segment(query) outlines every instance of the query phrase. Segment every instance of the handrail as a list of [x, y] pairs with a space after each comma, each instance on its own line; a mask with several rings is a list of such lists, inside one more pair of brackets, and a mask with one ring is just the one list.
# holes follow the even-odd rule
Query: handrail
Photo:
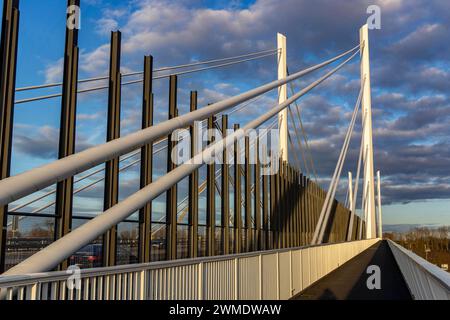
[[[403, 247], [391, 240], [388, 240], [388, 244], [401, 271], [409, 288], [415, 299], [440, 299], [445, 298], [445, 294], [447, 295], [447, 299], [450, 299], [450, 274], [441, 269], [435, 265], [430, 263], [424, 259]], [[433, 283], [432, 279], [438, 283]]]
[[[300, 246], [296, 247], [256, 251], [244, 253], [232, 254], [207, 257], [202, 257], [154, 262], [134, 264], [122, 265], [107, 267], [81, 269], [81, 278], [100, 276], [106, 275], [117, 272], [125, 273], [146, 270], [151, 270], [184, 266], [201, 263], [227, 261], [231, 259], [248, 258], [255, 257], [261, 255], [269, 255], [275, 253], [284, 253], [294, 250], [315, 248], [318, 247], [327, 247], [342, 244], [348, 244], [377, 239], [363, 239], [365, 240], [343, 241], [338, 242]], [[0, 275], [0, 287], [6, 287], [12, 284], [19, 286], [32, 284], [40, 281], [51, 280], [56, 281], [65, 280], [72, 275], [66, 271], [52, 271], [48, 272], [19, 275]]]

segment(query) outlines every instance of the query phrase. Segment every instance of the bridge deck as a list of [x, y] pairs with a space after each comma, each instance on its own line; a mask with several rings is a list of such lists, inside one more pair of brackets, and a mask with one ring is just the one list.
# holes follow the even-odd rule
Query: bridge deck
[[[346, 263], [294, 297], [293, 300], [409, 300], [412, 298], [405, 281], [399, 269], [392, 253], [386, 241], [382, 240]], [[368, 290], [366, 283], [369, 276], [366, 271], [369, 265], [376, 265], [380, 267], [381, 273], [381, 290]]]

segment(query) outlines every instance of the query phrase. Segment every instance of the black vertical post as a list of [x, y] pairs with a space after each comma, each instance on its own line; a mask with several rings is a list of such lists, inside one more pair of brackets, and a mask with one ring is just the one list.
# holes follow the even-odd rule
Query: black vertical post
[[[190, 232], [189, 231], [190, 241], [189, 247], [190, 251], [189, 257], [194, 258], [198, 256], [198, 191], [198, 170], [194, 170], [189, 177], [189, 217], [188, 217]], [[197, 143], [197, 135], [194, 124], [190, 126], [191, 144], [191, 158], [195, 156], [198, 148]], [[197, 110], [197, 104], [198, 96], [196, 91], [192, 91], [190, 95], [190, 111], [192, 112]]]
[[296, 173], [296, 216], [297, 218], [296, 223], [297, 233], [296, 237], [297, 241], [296, 245], [301, 247], [301, 212], [300, 199], [301, 195], [300, 178], [300, 174], [297, 170]]
[[245, 235], [246, 241], [245, 239], [246, 247], [246, 252], [250, 252], [252, 244], [251, 238], [252, 230], [252, 225], [251, 216], [252, 212], [251, 195], [251, 182], [250, 159], [250, 140], [247, 135], [245, 138], [245, 171], [244, 169], [245, 175], [245, 231], [246, 237]]
[[[242, 225], [241, 202], [241, 179], [240, 154], [240, 141], [237, 139], [234, 144], [234, 182], [235, 186], [234, 195], [234, 217], [235, 239], [235, 253], [241, 253], [242, 245]], [[239, 130], [239, 125], [235, 123], [234, 127], [234, 131]]]
[[[0, 180], [7, 178], [10, 174], [14, 111], [15, 88], [19, 23], [19, 0], [4, 0], [0, 49], [0, 140]], [[4, 271], [6, 245], [7, 225], [8, 205], [0, 206], [0, 274]]]
[[[75, 143], [77, 92], [78, 66], [79, 49], [78, 48], [78, 30], [75, 28], [70, 28], [66, 27], [64, 63], [61, 110], [60, 126], [59, 147], [58, 158], [62, 159], [75, 153]], [[73, 176], [57, 183], [56, 195], [55, 228], [55, 239], [59, 239], [69, 233], [71, 229], [72, 212], [73, 202]], [[74, 5], [79, 6], [80, 0], [68, 0], [67, 7]], [[68, 261], [63, 261], [60, 266], [63, 271], [68, 265]], [[71, 13], [69, 12], [67, 16], [68, 19]]]
[[285, 192], [285, 180], [286, 182], [285, 173], [286, 175], [285, 168], [285, 163], [281, 161], [280, 166], [281, 171], [280, 180], [280, 212], [281, 239], [280, 248], [285, 248], [286, 246], [286, 210], [285, 203], [286, 199]]
[[[263, 232], [264, 237], [263, 249], [267, 251], [270, 247], [269, 238], [269, 186], [269, 177], [265, 171], [262, 177], [262, 187], [263, 199], [262, 197], [263, 207], [262, 209], [263, 213]], [[266, 152], [264, 147], [263, 155], [264, 153], [264, 157], [266, 156]]]
[[[226, 146], [223, 151], [222, 175], [222, 184], [221, 188], [222, 194], [222, 203], [221, 203], [223, 235], [223, 251], [224, 255], [230, 254], [229, 247], [229, 223], [230, 219], [229, 212], [229, 167], [227, 150]], [[224, 140], [227, 136], [228, 122], [228, 115], [222, 115], [222, 136]]]
[[304, 238], [305, 234], [304, 225], [305, 216], [304, 218], [304, 197], [303, 178], [303, 174], [300, 173], [299, 178], [299, 190], [300, 194], [299, 197], [299, 207], [300, 213], [299, 217], [300, 221], [299, 225], [300, 227], [300, 245], [302, 245], [302, 246], [306, 244], [306, 242]]
[[255, 248], [258, 252], [262, 248], [261, 237], [261, 190], [260, 181], [261, 173], [260, 169], [259, 152], [260, 142], [258, 136], [255, 141], [254, 154], [255, 161], [254, 162], [254, 179], [255, 183], [254, 192], [254, 197], [255, 231]]
[[286, 207], [287, 221], [286, 225], [287, 233], [286, 245], [287, 247], [291, 247], [292, 243], [291, 244], [292, 224], [292, 205], [291, 198], [292, 200], [291, 193], [291, 174], [290, 167], [286, 162]]
[[[270, 179], [270, 223], [271, 239], [270, 244], [271, 242], [271, 249], [275, 249], [276, 247], [276, 225], [277, 227], [276, 218], [276, 207], [277, 195], [276, 191], [277, 177], [277, 173], [271, 172]], [[272, 166], [276, 165], [272, 163]]]
[[[151, 234], [152, 212], [152, 202], [148, 202], [144, 207], [140, 209], [139, 216], [139, 250], [138, 254], [139, 262], [143, 263], [150, 262], [151, 252]], [[146, 56], [144, 59], [144, 73], [143, 94], [142, 117], [142, 129], [143, 129], [153, 126], [153, 99], [152, 88], [153, 66], [153, 56]], [[141, 189], [152, 183], [153, 163], [153, 142], [142, 147], [141, 152], [140, 183], [140, 187]]]
[[[168, 260], [173, 260], [177, 258], [177, 184], [168, 189], [166, 195], [166, 219], [167, 223], [166, 234], [166, 244], [167, 242], [166, 255]], [[169, 120], [175, 118], [177, 113], [177, 76], [173, 75], [170, 77], [169, 92], [169, 109], [168, 118]], [[167, 162], [167, 172], [174, 170], [176, 166], [172, 158], [172, 151], [175, 147], [176, 142], [172, 140], [171, 134], [168, 137]]]
[[[111, 32], [110, 67], [109, 84], [108, 107], [107, 141], [111, 141], [120, 137], [120, 116], [121, 94], [120, 54], [121, 48], [121, 32]], [[106, 162], [105, 177], [104, 202], [104, 209], [105, 211], [117, 204], [119, 191], [119, 157]], [[114, 266], [116, 263], [116, 258], [117, 226], [113, 226], [104, 236], [104, 260], [103, 262], [105, 266]]]
[[[208, 256], [215, 256], [215, 220], [216, 216], [215, 203], [215, 162], [213, 158], [207, 166], [207, 224], [207, 250]], [[215, 118], [213, 116], [208, 119], [209, 142], [208, 143], [209, 145], [213, 144], [215, 140], [212, 134], [212, 130], [214, 129], [214, 124]]]

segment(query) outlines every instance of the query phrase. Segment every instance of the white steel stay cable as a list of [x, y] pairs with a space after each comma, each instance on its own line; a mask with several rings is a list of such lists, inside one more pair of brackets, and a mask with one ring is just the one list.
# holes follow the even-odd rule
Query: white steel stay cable
[[327, 194], [324, 203], [322, 207], [321, 213], [317, 222], [312, 241], [312, 244], [318, 244], [321, 238], [320, 235], [323, 235], [322, 230], [324, 230], [323, 226], [327, 220], [325, 218], [327, 214], [329, 206], [331, 209], [331, 203], [335, 197], [332, 197], [334, 186], [339, 173], [340, 165], [344, 156], [346, 146], [347, 142], [350, 138], [352, 128], [351, 127], [356, 119], [357, 107], [359, 110], [359, 105], [361, 100], [362, 94], [362, 87], [361, 87], [355, 107], [353, 112], [351, 121], [345, 137], [343, 146], [341, 150], [335, 170], [333, 174]]
[[352, 121], [349, 128], [348, 135], [344, 144], [344, 151], [343, 155], [338, 163], [338, 170], [337, 174], [334, 178], [334, 183], [330, 187], [331, 191], [331, 195], [329, 199], [328, 203], [326, 203], [326, 209], [323, 221], [320, 230], [319, 236], [316, 242], [319, 244], [323, 242], [323, 239], [326, 228], [327, 228], [332, 206], [340, 179], [342, 172], [343, 167], [347, 154], [350, 142], [355, 124], [359, 107], [360, 107], [363, 93], [362, 86], [355, 108], [353, 115]]
[[[198, 72], [204, 71], [217, 68], [229, 66], [250, 61], [258, 59], [265, 57], [272, 56], [276, 54], [276, 52], [272, 53], [254, 57], [245, 59], [211, 66], [189, 70], [163, 75], [153, 77], [153, 80], [157, 80], [167, 78], [174, 75], [183, 75]], [[30, 102], [44, 100], [63, 96], [62, 93], [53, 94], [23, 99], [15, 101], [15, 104], [22, 104]], [[110, 87], [107, 85], [103, 85], [101, 86], [91, 87], [89, 88], [81, 89], [77, 91], [78, 94], [108, 89]], [[129, 85], [133, 84], [142, 83], [144, 79], [139, 79], [121, 83], [123, 86]]]
[[289, 130], [287, 131], [288, 135], [288, 140], [292, 149], [292, 154], [294, 155], [294, 159], [296, 163], [298, 170], [302, 171], [301, 162], [300, 162], [298, 157], [295, 151], [295, 149], [294, 145], [292, 141], [291, 135]]
[[[153, 80], [157, 80], [167, 78], [174, 75], [178, 75], [176, 76], [183, 75], [198, 72], [204, 71], [221, 67], [224, 67], [233, 65], [258, 59], [265, 57], [272, 56], [276, 54], [276, 52], [271, 53], [263, 55], [256, 57], [249, 58], [241, 60], [216, 65], [189, 70], [163, 75], [153, 77]], [[139, 79], [137, 80], [129, 81], [122, 84], [123, 86], [142, 82], [143, 80], [144, 79]]]
[[[361, 167], [363, 151], [364, 151], [364, 142], [363, 144], [364, 137], [362, 133], [361, 139], [361, 143], [359, 153], [356, 178], [354, 185], [354, 192], [352, 196], [353, 201], [350, 214], [351, 214], [348, 231], [347, 237], [347, 241], [351, 241], [352, 237], [354, 218], [354, 217], [356, 213], [356, 204], [357, 200], [359, 183]], [[366, 120], [366, 116], [367, 114], [365, 113], [363, 122], [362, 131], [363, 133], [365, 128]]]
[[[56, 193], [56, 189], [54, 189], [44, 194], [25, 203], [19, 205], [8, 211], [11, 212], [16, 212], [21, 209], [27, 206], [45, 198], [55, 193]], [[104, 171], [104, 167], [94, 171], [79, 178], [74, 181], [74, 184], [83, 181], [88, 178], [99, 173]], [[139, 154], [140, 152], [141, 151], [136, 151], [127, 156], [120, 160], [120, 162], [125, 161]]]
[[309, 178], [311, 176], [307, 160], [305, 156], [305, 152], [303, 148], [302, 144], [296, 125], [293, 114], [291, 108], [291, 106], [290, 106], [286, 109], [288, 109], [290, 117], [289, 117], [294, 128], [298, 146], [300, 151], [302, 160], [303, 160], [306, 172]]
[[[304, 128], [302, 119], [301, 118], [299, 107], [297, 101], [293, 104], [295, 105], [296, 113], [301, 130], [302, 134], [304, 140], [307, 159], [310, 163], [312, 171], [314, 175], [315, 182], [318, 184], [318, 177], [317, 172], [315, 168], [314, 162], [308, 140], [308, 137]], [[291, 82], [289, 86], [292, 94], [295, 92], [293, 82]], [[287, 67], [287, 73], [289, 76], [289, 70]]]
[[[355, 52], [352, 56], [298, 93], [282, 103], [273, 108], [265, 114], [260, 116], [256, 119], [251, 121], [242, 128], [209, 146], [202, 152], [198, 154], [184, 164], [176, 168], [154, 182], [125, 199], [90, 221], [77, 228], [73, 231], [17, 265], [2, 275], [13, 275], [43, 272], [51, 269], [65, 259], [100, 235], [101, 235], [115, 225], [119, 223], [164, 192], [169, 188], [186, 177], [205, 163], [207, 163], [217, 154], [222, 153], [224, 148], [232, 145], [235, 141], [243, 138], [248, 131], [259, 126], [264, 123], [284, 109], [293, 102], [306, 94], [339, 70], [351, 60], [358, 52]], [[183, 126], [179, 123], [179, 127]]]
[[340, 160], [338, 172], [332, 187], [332, 191], [331, 196], [327, 205], [327, 208], [325, 213], [325, 217], [322, 224], [318, 240], [319, 244], [323, 242], [324, 233], [328, 224], [329, 219], [333, 202], [334, 201], [340, 179], [342, 172], [343, 167], [348, 151], [349, 147], [357, 116], [357, 113], [361, 104], [362, 96], [363, 92], [362, 88], [355, 109], [353, 116], [352, 122], [349, 129], [349, 134], [345, 143], [345, 148], [343, 156]]
[[[56, 189], [54, 189], [25, 203], [19, 205], [10, 210], [9, 212], [16, 212], [19, 210], [45, 198], [55, 193], [56, 193]], [[228, 115], [230, 115], [240, 111], [251, 104], [255, 102], [263, 97], [263, 94], [254, 99], [231, 111]], [[74, 183], [80, 182], [92, 176], [104, 171], [104, 167], [94, 171], [75, 180]], [[122, 162], [127, 160], [141, 153], [141, 151], [139, 150], [132, 153], [120, 160]], [[167, 145], [153, 152], [154, 156], [155, 155], [167, 148]], [[104, 178], [97, 180], [89, 186], [91, 187], [100, 182], [104, 180]], [[167, 140], [167, 137], [159, 141], [154, 144], [155, 146]], [[37, 211], [39, 212], [49, 207], [56, 203], [52, 202], [49, 206], [43, 206], [42, 210]], [[216, 120], [216, 122], [220, 120], [220, 118]], [[185, 139], [183, 136], [181, 140]], [[137, 164], [140, 160], [139, 161], [133, 164]], [[86, 189], [81, 190], [82, 191]]]
[[131, 152], [162, 137], [167, 136], [175, 130], [190, 125], [196, 121], [202, 120], [226, 110], [301, 77], [327, 65], [353, 52], [351, 59], [359, 52], [359, 46], [329, 60], [287, 77], [267, 84], [194, 111], [131, 134], [83, 151], [40, 167], [0, 181], [0, 205], [4, 205], [47, 187], [51, 185], [117, 157]]
[[[98, 179], [82, 187], [81, 187], [73, 192], [73, 196], [92, 187], [104, 180], [105, 180], [105, 177], [102, 177]], [[56, 204], [56, 200], [51, 202], [39, 208], [31, 212], [33, 213], [38, 213]], [[130, 163], [119, 169], [119, 172], [122, 172], [139, 163], [140, 163], [141, 159], [138, 159]], [[154, 154], [156, 154], [167, 148], [166, 146], [155, 151]], [[101, 170], [104, 171], [104, 169]]]
[[[194, 66], [214, 63], [242, 58], [247, 57], [278, 51], [277, 49], [268, 50], [257, 52], [225, 58], [197, 62], [181, 65], [165, 67], [154, 69], [153, 72], [158, 72], [177, 69], [185, 68]], [[19, 88], [16, 89], [16, 92], [28, 91], [31, 90], [47, 88], [60, 86], [64, 83], [59, 82], [57, 83], [53, 83], [31, 86]], [[100, 76], [96, 77], [78, 80], [78, 83], [94, 82], [95, 81], [107, 80], [110, 76]], [[144, 74], [142, 70], [137, 72], [133, 72], [123, 73], [121, 77], [125, 77]]]

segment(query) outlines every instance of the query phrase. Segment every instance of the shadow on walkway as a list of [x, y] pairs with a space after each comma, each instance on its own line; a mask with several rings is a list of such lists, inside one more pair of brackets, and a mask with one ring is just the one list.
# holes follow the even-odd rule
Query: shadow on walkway
[[[411, 300], [412, 298], [405, 281], [390, 249], [386, 241], [381, 241], [371, 247], [312, 285], [291, 299], [294, 300]], [[367, 286], [367, 280], [373, 273], [367, 273], [367, 268], [372, 265], [379, 266], [381, 275], [381, 290], [369, 290]]]

